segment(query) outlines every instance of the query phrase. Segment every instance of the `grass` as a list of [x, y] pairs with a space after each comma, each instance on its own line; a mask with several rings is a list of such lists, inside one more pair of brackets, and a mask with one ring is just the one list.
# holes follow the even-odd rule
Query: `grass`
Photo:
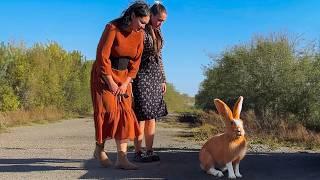
[[13, 127], [15, 127], [25, 125], [40, 124], [44, 124], [52, 122], [56, 122], [62, 119], [74, 116], [74, 115], [64, 112], [55, 108], [45, 108], [43, 109], [36, 109], [28, 111], [24, 110], [22, 110], [11, 112], [1, 112], [0, 115], [0, 132], [6, 132], [8, 128]]
[[[272, 124], [264, 121], [259, 121], [252, 111], [248, 111], [241, 114], [242, 119], [244, 123], [244, 127], [250, 144], [263, 144], [268, 145], [271, 149], [275, 149], [279, 147], [287, 147], [303, 149], [308, 150], [320, 150], [320, 133], [314, 132], [307, 129], [300, 123], [295, 121], [291, 121], [283, 119], [276, 120], [272, 120], [277, 122]], [[178, 123], [190, 123], [189, 127], [193, 127], [192, 129], [193, 135], [192, 139], [196, 141], [205, 141], [216, 134], [224, 132], [224, 123], [222, 117], [216, 113], [211, 111], [209, 112], [198, 111], [194, 111], [180, 114], [176, 121]]]

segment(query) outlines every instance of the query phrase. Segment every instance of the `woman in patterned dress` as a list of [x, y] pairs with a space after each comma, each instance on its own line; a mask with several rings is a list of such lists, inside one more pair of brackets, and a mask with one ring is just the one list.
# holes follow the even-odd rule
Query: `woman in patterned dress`
[[[133, 83], [134, 109], [139, 122], [140, 130], [142, 134], [135, 139], [135, 152], [134, 161], [141, 162], [159, 161], [160, 159], [158, 155], [153, 152], [153, 143], [155, 131], [155, 120], [168, 114], [163, 95], [166, 91], [166, 80], [164, 72], [161, 51], [163, 44], [163, 40], [160, 29], [162, 23], [166, 20], [167, 14], [165, 7], [159, 3], [155, 3], [150, 9], [150, 20], [148, 25], [146, 25], [144, 39], [144, 49], [138, 73]], [[146, 151], [144, 154], [141, 147], [143, 137], [145, 137]]]
[[144, 28], [149, 21], [149, 8], [147, 4], [137, 1], [128, 8], [121, 17], [112, 21], [107, 25], [100, 39], [97, 49], [97, 56], [92, 68], [91, 75], [91, 92], [93, 104], [96, 145], [94, 156], [98, 159], [102, 166], [107, 167], [112, 164], [104, 150], [104, 144], [107, 139], [115, 139], [117, 147], [117, 160], [115, 164], [116, 168], [127, 169], [137, 169], [137, 166], [128, 161], [127, 156], [127, 144], [128, 140], [134, 140], [140, 133], [139, 125], [131, 105], [132, 105], [131, 88], [131, 80], [136, 76], [141, 60], [143, 49]]

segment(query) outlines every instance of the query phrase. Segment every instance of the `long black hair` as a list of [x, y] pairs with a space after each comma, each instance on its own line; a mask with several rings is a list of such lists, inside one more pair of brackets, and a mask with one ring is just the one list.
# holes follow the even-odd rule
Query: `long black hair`
[[139, 1], [136, 1], [132, 4], [124, 11], [120, 17], [111, 21], [111, 23], [113, 23], [121, 30], [126, 30], [131, 23], [132, 19], [131, 20], [131, 15], [134, 13], [136, 17], [144, 17], [150, 15], [150, 13], [149, 6], [143, 1]]

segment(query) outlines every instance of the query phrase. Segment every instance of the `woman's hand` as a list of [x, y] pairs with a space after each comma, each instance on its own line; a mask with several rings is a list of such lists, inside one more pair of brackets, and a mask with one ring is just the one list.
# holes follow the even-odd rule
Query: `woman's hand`
[[119, 88], [117, 84], [118, 83], [115, 83], [112, 79], [112, 81], [108, 83], [109, 88], [110, 90], [113, 95], [116, 95], [116, 93]]
[[116, 97], [117, 96], [119, 101], [122, 102], [124, 98], [128, 98], [129, 97], [127, 93], [126, 92], [128, 87], [128, 83], [124, 83], [120, 85], [116, 93]]
[[162, 93], [165, 94], [167, 89], [166, 84], [167, 83], [163, 83], [161, 84], [162, 86]]
[[125, 94], [126, 94], [127, 89], [128, 85], [128, 83], [125, 83], [121, 84], [118, 88], [116, 92], [116, 95], [120, 95], [121, 96]]
[[115, 83], [111, 75], [104, 76], [104, 74], [102, 77], [105, 82], [107, 85], [112, 94], [115, 95], [119, 87], [118, 87], [117, 83]]
[[127, 93], [127, 89], [129, 84], [132, 80], [132, 78], [131, 77], [127, 77], [127, 79], [121, 84], [117, 90], [116, 95], [116, 96], [120, 97], [119, 98], [120, 103], [124, 98], [128, 98], [130, 96]]

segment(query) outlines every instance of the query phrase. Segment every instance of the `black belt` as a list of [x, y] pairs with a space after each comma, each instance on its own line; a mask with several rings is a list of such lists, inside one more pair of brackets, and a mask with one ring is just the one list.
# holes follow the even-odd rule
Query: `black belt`
[[118, 70], [125, 70], [129, 67], [128, 66], [130, 59], [127, 57], [110, 57], [112, 68]]

